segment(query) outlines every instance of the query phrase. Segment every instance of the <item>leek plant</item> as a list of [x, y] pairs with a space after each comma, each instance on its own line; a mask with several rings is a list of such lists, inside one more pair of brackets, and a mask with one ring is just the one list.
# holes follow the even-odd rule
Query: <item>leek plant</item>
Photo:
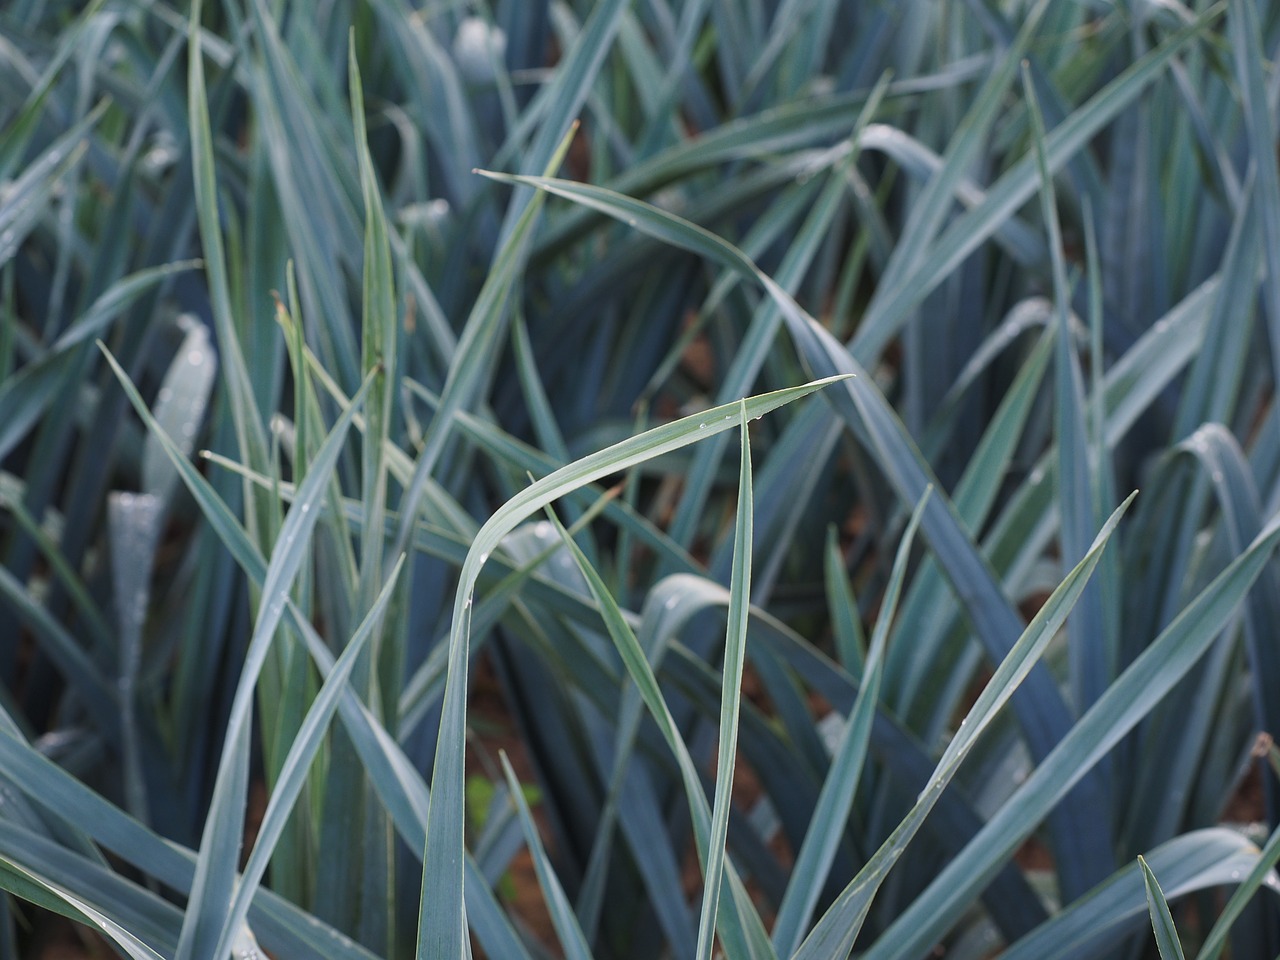
[[834, 0], [321, 0], [8, 0], [0, 19], [0, 960], [36, 955], [52, 929], [76, 930], [87, 955], [140, 958], [770, 960], [1200, 956], [1268, 960], [1280, 953], [1280, 793], [1267, 735], [1280, 731], [1280, 414], [1280, 187], [1275, 128], [1280, 11], [1260, 0], [1104, 5], [1058, 0], [862, 3]]

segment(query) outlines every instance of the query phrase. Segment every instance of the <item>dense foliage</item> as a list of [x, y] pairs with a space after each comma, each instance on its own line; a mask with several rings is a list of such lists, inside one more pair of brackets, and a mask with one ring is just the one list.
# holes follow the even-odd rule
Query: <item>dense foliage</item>
[[834, 958], [1131, 957], [1153, 954], [1269, 960], [1280, 952], [1280, 801], [1265, 733], [1280, 731], [1280, 411], [1280, 179], [1276, 148], [1280, 11], [1258, 0], [1102, 4], [1063, 0], [433, 0], [9, 1], [0, 6], [0, 888], [0, 960], [35, 955], [59, 913], [95, 931], [84, 943], [132, 957], [425, 958]]

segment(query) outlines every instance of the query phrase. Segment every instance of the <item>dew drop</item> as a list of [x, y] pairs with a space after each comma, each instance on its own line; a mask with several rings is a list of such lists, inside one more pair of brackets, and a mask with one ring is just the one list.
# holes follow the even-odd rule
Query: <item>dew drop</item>
[[708, 424], [704, 423], [700, 423], [699, 425], [699, 429], [701, 430], [705, 430]]

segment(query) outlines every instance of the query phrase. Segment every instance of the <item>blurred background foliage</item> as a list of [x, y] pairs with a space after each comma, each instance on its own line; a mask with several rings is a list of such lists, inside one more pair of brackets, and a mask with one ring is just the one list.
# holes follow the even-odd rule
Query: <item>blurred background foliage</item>
[[[0, 958], [36, 955], [52, 909], [95, 927], [126, 956], [216, 957], [258, 941], [276, 957], [437, 956], [436, 894], [463, 871], [472, 945], [490, 957], [686, 957], [702, 950], [696, 799], [712, 798], [721, 748], [737, 746], [727, 850], [741, 898], [721, 909], [720, 944], [770, 956], [877, 956], [1137, 957], [1150, 950], [1143, 854], [1188, 947], [1268, 959], [1280, 952], [1274, 865], [1280, 802], [1257, 735], [1280, 731], [1280, 577], [1272, 559], [1280, 494], [1280, 177], [1275, 146], [1280, 12], [1269, 1], [699, 0], [208, 0], [202, 9], [154, 0], [7, 0], [0, 16], [0, 715]], [[584, 568], [547, 518], [523, 514], [477, 557], [475, 601], [459, 571], [484, 522], [536, 479], [646, 430], [731, 402], [840, 373], [856, 374], [752, 424], [750, 476], [721, 429], [673, 428], [679, 448], [554, 487]], [[1080, 561], [1098, 564], [1062, 630], [1031, 631], [1046, 652], [977, 743], [959, 735], [997, 665]], [[647, 659], [707, 796], [695, 798], [661, 725], [642, 718], [643, 674], [607, 621], [611, 601]], [[881, 849], [960, 743], [967, 758], [905, 852]], [[734, 724], [721, 723], [727, 612], [745, 623], [744, 699]], [[235, 880], [265, 815], [264, 886]], [[749, 579], [734, 574], [746, 502], [754, 502]], [[1141, 488], [1103, 554], [1088, 551], [1108, 515]], [[855, 923], [847, 883], [873, 874], [878, 895]], [[431, 771], [466, 790], [427, 800]]]

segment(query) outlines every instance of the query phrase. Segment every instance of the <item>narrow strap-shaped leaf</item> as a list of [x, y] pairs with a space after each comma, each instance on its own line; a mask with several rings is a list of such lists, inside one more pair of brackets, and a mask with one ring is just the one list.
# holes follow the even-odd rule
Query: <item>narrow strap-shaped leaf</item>
[[127, 806], [140, 820], [148, 821], [148, 805], [143, 773], [143, 753], [139, 735], [137, 702], [138, 678], [142, 663], [143, 628], [150, 599], [150, 581], [164, 513], [163, 501], [155, 495], [114, 492], [108, 496], [108, 527], [110, 534], [113, 591], [115, 596], [118, 628], [117, 653], [117, 685], [120, 701], [123, 773]]
[[780, 956], [790, 956], [798, 947], [828, 876], [840, 836], [844, 831], [862, 770], [879, 695], [884, 649], [900, 596], [915, 535], [922, 517], [926, 500], [922, 499], [915, 509], [899, 546], [873, 634], [862, 686], [843, 731], [809, 827], [792, 871], [792, 877], [779, 909], [771, 937]]
[[[374, 381], [370, 377], [337, 421], [321, 447], [283, 525], [264, 578], [262, 602], [236, 690], [214, 793], [202, 840], [201, 852], [177, 955], [182, 960], [214, 960], [214, 951], [233, 892], [248, 787], [249, 733], [256, 683], [284, 610], [293, 579], [306, 556], [306, 548], [320, 512], [319, 507], [356, 410]], [[123, 369], [104, 348], [106, 358], [132, 400], [136, 392]]]
[[[426, 827], [430, 802], [428, 789], [419, 772], [403, 751], [347, 685], [341, 692], [338, 705], [340, 715], [383, 806], [387, 809], [401, 838], [415, 851], [424, 850], [426, 839]], [[529, 955], [473, 858], [468, 853], [465, 863], [465, 886], [470, 922], [479, 942], [491, 956], [511, 957], [515, 960], [528, 960]], [[291, 624], [303, 638], [316, 665], [325, 676], [334, 666], [334, 660], [325, 643], [291, 602], [289, 608]]]
[[1167, 901], [1154, 874], [1144, 858], [1139, 856], [1138, 861], [1142, 874], [1152, 923], [1156, 941], [1162, 960], [1184, 960], [1184, 955]]
[[[540, 197], [535, 197], [522, 211], [499, 250], [468, 318], [450, 365], [437, 410], [431, 422], [410, 478], [404, 482], [404, 493], [400, 502], [401, 523], [392, 550], [398, 554], [406, 549], [426, 486], [451, 435], [454, 416], [471, 406], [482, 385], [482, 379], [492, 363], [492, 354], [501, 340], [511, 295], [526, 260], [533, 230], [543, 204]], [[571, 143], [571, 133], [550, 156], [546, 170], [551, 171], [559, 166]]]
[[5, 567], [0, 566], [0, 596], [6, 599], [21, 620], [27, 624], [36, 638], [40, 648], [84, 700], [87, 713], [112, 737], [118, 736], [120, 725], [118, 691], [109, 684], [84, 648], [71, 633], [51, 615], [44, 605], [36, 601], [27, 587]]
[[512, 342], [517, 371], [539, 447], [553, 457], [566, 463], [570, 458], [567, 447], [537, 368], [533, 344], [523, 315], [518, 313], [512, 325]]
[[103, 336], [106, 329], [134, 301], [169, 276], [191, 269], [200, 262], [188, 260], [145, 269], [118, 280], [106, 291], [50, 346], [45, 354], [0, 381], [0, 408], [5, 411], [4, 421], [0, 426], [0, 458], [6, 457], [39, 418], [56, 395], [80, 353], [77, 348], [94, 338]]
[[[559, 167], [558, 159], [567, 145], [567, 136], [571, 136], [571, 128], [612, 46], [624, 12], [630, 7], [630, 0], [604, 0], [593, 5], [583, 29], [566, 52], [550, 82], [542, 88], [531, 112], [540, 108], [544, 114], [538, 134], [525, 152], [520, 168], [524, 173]], [[503, 241], [511, 234], [533, 200], [532, 195], [518, 193], [508, 208], [502, 232]]]
[[548, 911], [567, 960], [592, 960], [590, 950], [568, 900], [547, 855], [519, 781], [504, 751], [499, 756], [511, 796], [516, 806], [522, 827]]
[[11, 184], [4, 201], [0, 203], [0, 266], [6, 264], [15, 254], [47, 209], [48, 200], [58, 179], [75, 166], [86, 150], [84, 139], [105, 113], [106, 104], [105, 100], [59, 138]]
[[[763, 152], [779, 152], [848, 135], [869, 98], [867, 93], [857, 91], [808, 98], [776, 107], [753, 116], [730, 121], [667, 149], [646, 162], [624, 171], [609, 183], [612, 190], [629, 195], [647, 195], [668, 184], [703, 171], [715, 170], [727, 162], [758, 156]], [[547, 227], [537, 239], [531, 260], [535, 265], [572, 245], [598, 217], [591, 210], [577, 210]]]
[[1185, 386], [1180, 392], [1178, 411], [1173, 430], [1174, 439], [1186, 438], [1204, 422], [1227, 422], [1237, 401], [1252, 340], [1248, 335], [1255, 313], [1258, 270], [1262, 254], [1258, 221], [1261, 205], [1257, 200], [1256, 176], [1250, 176], [1246, 181], [1221, 261], [1220, 271], [1223, 280], [1213, 306], [1213, 318], [1208, 327], [1202, 348], [1191, 365]]
[[[16, 785], [54, 815], [82, 824], [93, 840], [152, 877], [180, 892], [190, 889], [196, 856], [190, 851], [160, 837], [124, 813], [28, 745], [0, 731], [0, 755], [6, 768], [21, 773]], [[252, 921], [271, 933], [273, 948], [318, 951], [318, 955], [351, 960], [373, 960], [373, 955], [354, 944], [345, 937], [269, 891], [260, 889], [255, 897]], [[172, 940], [176, 944], [179, 922], [173, 923]]]
[[1231, 928], [1256, 893], [1264, 886], [1275, 888], [1275, 869], [1280, 860], [1280, 825], [1272, 833], [1253, 866], [1234, 892], [1203, 942], [1198, 955], [1199, 960], [1218, 960], [1227, 944]]
[[[348, 686], [342, 689], [338, 710], [380, 796], [405, 841], [416, 851], [424, 847], [429, 803], [425, 783], [393, 738], [373, 719]], [[105, 839], [100, 829], [89, 832], [107, 848], [129, 859], [141, 848], [150, 854], [139, 866], [180, 892], [191, 888], [196, 858], [163, 842], [48, 761], [39, 759], [60, 780], [53, 788], [32, 790], [36, 795], [64, 800], [75, 796], [95, 809], [87, 822], [110, 832]], [[210, 485], [181, 452], [180, 447], [163, 432], [128, 379], [121, 382], [133, 407], [155, 436], [227, 550], [259, 589], [265, 582], [269, 566], [244, 529]], [[367, 960], [373, 955], [341, 934], [267, 891], [259, 889], [249, 918], [259, 930], [289, 943], [303, 943], [318, 955]], [[527, 958], [527, 953], [473, 862], [468, 856], [466, 874], [474, 879], [467, 887], [475, 911], [478, 937], [493, 956]], [[333, 656], [306, 617], [288, 599], [284, 617], [301, 637], [324, 676], [335, 666]], [[58, 813], [78, 821], [76, 814], [59, 808]], [[0, 753], [7, 743], [0, 738]]]
[[[1029, 155], [1010, 168], [988, 189], [985, 201], [947, 226], [925, 256], [895, 284], [893, 289], [878, 297], [875, 308], [865, 316], [849, 348], [863, 363], [878, 358], [915, 306], [919, 304], [1001, 225], [1035, 194], [1039, 181], [1035, 159]], [[1206, 10], [1196, 21], [1136, 61], [1050, 132], [1045, 144], [1051, 170], [1057, 171], [1161, 75], [1179, 52], [1206, 29], [1224, 10], [1223, 2]]]
[[[564, 536], [565, 540], [598, 603], [606, 627], [646, 708], [655, 721], [676, 762], [691, 815], [699, 858], [705, 864], [711, 831], [711, 815], [697, 770], [668, 707], [646, 654], [603, 581], [570, 537]], [[724, 869], [729, 888], [720, 905], [719, 931], [726, 953], [736, 958], [776, 958], [762, 924], [731, 861], [726, 861]], [[712, 588], [723, 591], [723, 587], [715, 583]]]
[[328, 674], [286, 756], [258, 828], [254, 846], [240, 877], [214, 957], [226, 956], [248, 914], [249, 908], [275, 846], [284, 830], [288, 818], [305, 783], [306, 776], [338, 705], [338, 699], [368, 641], [380, 625], [403, 564], [403, 558], [390, 572], [387, 582], [357, 630]]
[[[1057, 201], [1047, 157], [1044, 124], [1031, 82], [1029, 64], [1023, 64], [1023, 86], [1034, 133], [1034, 149], [1040, 180], [1041, 211], [1049, 235], [1054, 297], [1055, 357], [1055, 420], [1058, 462], [1059, 501], [1064, 564], [1074, 564], [1087, 547], [1087, 530], [1092, 526], [1089, 472], [1089, 453], [1085, 436], [1083, 383], [1070, 326], [1070, 292], [1057, 209]], [[1076, 708], [1082, 711], [1092, 704], [1107, 681], [1105, 666], [1088, 655], [1089, 645], [1100, 645], [1103, 639], [1095, 589], [1087, 587], [1075, 612], [1068, 620], [1071, 642], [1072, 681]]]
[[[1152, 923], [1141, 868], [1136, 861], [1117, 870], [1112, 876], [1001, 953], [1003, 960], [1087, 960], [1129, 943]], [[1187, 832], [1147, 852], [1144, 857], [1151, 870], [1160, 874], [1167, 897], [1180, 897], [1192, 892], [1236, 883], [1243, 873], [1253, 877], [1266, 858], [1239, 832], [1225, 828], [1209, 828]], [[1259, 875], [1273, 894], [1280, 884], [1267, 866]], [[1256, 884], [1245, 893], [1245, 898], [1258, 890]], [[1249, 881], [1241, 881], [1240, 894]]]
[[[1129, 794], [1134, 807], [1125, 840], [1136, 850], [1173, 834], [1186, 819], [1193, 800], [1182, 785], [1191, 782], [1199, 765], [1214, 736], [1214, 710], [1193, 706], [1222, 698], [1233, 682], [1234, 647], [1226, 645], [1211, 652], [1196, 672], [1195, 684], [1201, 689], [1189, 709], [1165, 709], [1149, 721], [1145, 737], [1168, 752], [1164, 763], [1143, 765], [1133, 772]], [[1187, 460], [1195, 461], [1194, 489], [1186, 502], [1204, 503], [1211, 488], [1220, 512], [1220, 532], [1230, 557], [1240, 555], [1263, 527], [1263, 510], [1247, 458], [1232, 434], [1220, 424], [1207, 423], [1172, 450], [1166, 470], [1153, 475], [1153, 485], [1175, 491], [1188, 489], [1180, 482], [1189, 474]], [[1248, 596], [1241, 615], [1255, 714], [1266, 731], [1276, 722], [1277, 684], [1280, 680], [1268, 626], [1280, 621], [1280, 588], [1273, 567], [1264, 569]], [[1177, 591], [1185, 574], [1180, 566], [1170, 577], [1172, 590]], [[1186, 524], [1194, 532], [1201, 524], [1193, 517], [1172, 526]], [[1145, 817], [1136, 814], [1145, 808], [1148, 812]]]
[[[1053, 351], [1053, 339], [1047, 335], [1041, 339], [1021, 369], [985, 431], [952, 495], [959, 519], [971, 531], [981, 529], [987, 521], [1028, 420]], [[913, 717], [917, 704], [923, 706], [927, 698], [921, 696], [932, 664], [936, 664], [939, 647], [944, 643], [957, 607], [943, 572], [932, 556], [924, 562], [909, 591], [894, 635], [910, 639], [909, 643], [891, 644], [886, 663], [886, 700], [903, 718]], [[930, 732], [951, 719], [951, 706], [940, 703], [935, 705], [936, 720], [924, 729]]]
[[1254, 200], [1264, 242], [1262, 248], [1266, 266], [1263, 285], [1269, 336], [1273, 357], [1273, 373], [1280, 365], [1280, 329], [1280, 173], [1274, 148], [1276, 132], [1273, 113], [1268, 103], [1266, 78], [1261, 47], [1263, 34], [1254, 0], [1230, 0], [1228, 22], [1231, 49], [1235, 56], [1257, 196]]
[[106, 913], [94, 907], [30, 869], [21, 867], [6, 860], [9, 865], [18, 870], [31, 882], [44, 889], [108, 937], [132, 960], [164, 960], [161, 955]]
[[[522, 474], [548, 474], [564, 466], [571, 458], [567, 456], [553, 456], [503, 431], [500, 426], [471, 413], [461, 412], [455, 414], [456, 428], [473, 443], [481, 447], [493, 457]], [[654, 551], [663, 560], [681, 572], [694, 572], [700, 565], [675, 543], [667, 533], [629, 504], [618, 499], [610, 499], [605, 505], [605, 517]], [[413, 380], [405, 380], [407, 389], [437, 407], [440, 399]]]
[[349, 41], [349, 82], [360, 178], [365, 210], [364, 263], [362, 323], [362, 374], [375, 378], [364, 413], [365, 427], [363, 443], [361, 497], [366, 512], [362, 539], [360, 587], [362, 604], [369, 605], [382, 587], [382, 529], [387, 497], [385, 451], [389, 436], [396, 357], [397, 324], [395, 292], [386, 218], [370, 152], [364, 114], [364, 98], [353, 33]]
[[[859, 136], [882, 101], [888, 82], [883, 79], [872, 92], [857, 119], [849, 141], [852, 146], [847, 152], [831, 152], [831, 174], [798, 231], [788, 239], [786, 253], [775, 274], [778, 283], [790, 292], [796, 291], [810, 269], [822, 240], [830, 236], [833, 221], [841, 209], [841, 198], [847, 190], [846, 177], [854, 168], [858, 157]], [[718, 385], [717, 401], [726, 402], [749, 391], [774, 344], [781, 317], [777, 304], [766, 300], [754, 312], [743, 341]], [[699, 518], [705, 510], [725, 441], [714, 441], [698, 451], [693, 465], [687, 473], [683, 491], [670, 527], [672, 537], [686, 546], [691, 540]], [[762, 229], [763, 217], [742, 246], [749, 250], [759, 235], [761, 250], [772, 234]], [[805, 196], [803, 181], [780, 198], [778, 206], [791, 202], [794, 195]], [[718, 288], [723, 289], [740, 274], [730, 268]], [[719, 300], [714, 289], [703, 308], [704, 316]], [[672, 350], [673, 363], [683, 354], [683, 350]]]
[[[179, 324], [185, 327], [185, 335], [166, 372], [157, 397], [155, 415], [162, 428], [188, 452], [194, 447], [216, 380], [218, 365], [206, 325], [196, 323], [184, 323], [185, 316]], [[144, 445], [142, 471], [142, 492], [154, 495], [167, 502], [177, 478], [176, 472], [149, 433]]]
[[946, 866], [924, 892], [895, 921], [866, 955], [869, 960], [918, 956], [936, 942], [957, 919], [988, 877], [1001, 866], [1087, 770], [1106, 754], [1191, 670], [1231, 618], [1280, 542], [1280, 519], [1278, 515], [1263, 529], [1246, 550], [1215, 578], [1117, 679], [1056, 748], [1036, 769], [955, 860]]
[[[1055, 429], [1057, 442], [1061, 553], [1064, 566], [1072, 565], [1085, 553], [1094, 522], [1090, 456], [1085, 429], [1084, 385], [1070, 327], [1070, 293], [1054, 188], [1048, 162], [1044, 125], [1032, 84], [1029, 64], [1023, 64], [1023, 85], [1034, 132], [1034, 148], [1041, 184], [1041, 209], [1049, 236], [1054, 295], [1055, 355]], [[1070, 677], [1074, 708], [1081, 713], [1093, 704], [1105, 689], [1113, 670], [1108, 660], [1099, 584], [1087, 585], [1068, 622]], [[1085, 829], [1069, 837], [1060, 832], [1055, 835], [1054, 855], [1064, 901], [1071, 901], [1110, 873], [1113, 842], [1107, 818], [1093, 817], [1081, 824]], [[1110, 809], [1110, 778], [1105, 767], [1097, 777], [1100, 809]]]
[[[217, 340], [241, 459], [256, 469], [264, 469], [268, 461], [266, 437], [242, 351], [234, 317], [219, 213], [213, 139], [205, 84], [200, 26], [202, 0], [192, 3], [188, 35], [188, 104], [196, 210]], [[248, 507], [250, 532], [257, 534], [258, 522], [256, 508]], [[257, 504], [256, 495], [246, 488], [246, 505]]]
[[[10, 514], [20, 530], [33, 542], [50, 568], [53, 577], [68, 594], [85, 626], [94, 636], [97, 643], [107, 645], [112, 642], [113, 631], [102, 608], [91, 594], [80, 574], [70, 564], [58, 543], [27, 509], [18, 491], [0, 490], [0, 509]], [[0, 709], [0, 724], [9, 721]]]
[[[847, 380], [827, 395], [854, 433], [870, 448], [902, 500], [917, 503], [936, 478], [887, 401], [850, 352], [796, 303], [779, 285], [733, 245], [698, 226], [644, 202], [589, 185], [561, 180], [486, 174], [497, 179], [525, 182], [603, 212], [661, 240], [729, 266], [756, 280], [777, 303], [794, 341], [811, 370], [823, 375], [844, 374]], [[930, 498], [921, 527], [962, 601], [992, 661], [1005, 657], [1022, 631], [1022, 621], [946, 497], [939, 495]], [[1070, 727], [1073, 716], [1046, 668], [1037, 666], [1014, 698], [1014, 707], [1034, 758], [1044, 758]], [[1081, 819], [1097, 786], [1091, 778], [1082, 783], [1080, 801], [1055, 812], [1053, 828], [1063, 839], [1088, 832]]]
[[303, 81], [304, 68], [284, 39], [275, 11], [263, 0], [250, 0], [245, 5], [253, 27], [251, 33], [258, 56], [244, 58], [248, 78], [245, 85], [251, 98], [262, 147], [260, 164], [270, 171], [270, 190], [279, 209], [279, 227], [287, 237], [299, 283], [309, 311], [314, 311], [317, 345], [328, 365], [345, 385], [358, 383], [362, 352], [349, 319], [349, 303], [342, 267], [349, 267], [353, 275], [359, 268], [353, 253], [360, 245], [346, 241], [362, 234], [357, 207], [352, 201], [360, 192], [358, 172], [347, 151], [332, 134], [320, 100], [326, 93], [330, 104], [338, 101], [342, 70], [318, 71]]
[[[1112, 515], [1097, 536], [1090, 550], [1047, 600], [982, 691], [940, 759], [933, 776], [906, 817], [830, 907], [795, 954], [793, 960], [815, 960], [846, 955], [854, 944], [874, 897], [888, 873], [912, 839], [982, 732], [1012, 695], [1018, 684], [1025, 678], [1065, 620], [1100, 559], [1102, 551], [1134, 494]], [[964, 884], [966, 892], [973, 892], [973, 884]], [[913, 955], [907, 948], [902, 955]]]
[[[398, 320], [388, 224], [368, 142], [363, 85], [357, 60], [354, 28], [348, 42], [349, 89], [365, 218], [361, 326], [361, 375], [374, 378], [364, 410], [365, 424], [361, 446], [361, 498], [363, 513], [357, 593], [359, 609], [371, 609], [384, 587], [383, 569], [401, 552], [384, 557], [388, 485], [388, 450], [398, 373]], [[327, 802], [339, 816], [326, 815], [322, 843], [339, 862], [333, 867], [332, 888], [342, 891], [336, 899], [346, 902], [346, 911], [332, 912], [328, 897], [319, 901], [318, 908], [378, 951], [394, 952], [396, 889], [391, 827], [364, 777], [346, 770], [355, 755], [344, 737], [339, 737], [331, 752], [331, 773]], [[382, 628], [374, 635], [370, 656], [352, 673], [367, 702], [384, 718], [395, 716], [394, 698], [399, 691], [404, 629]], [[403, 585], [397, 608], [409, 605]], [[387, 627], [404, 621], [394, 616], [387, 619]], [[359, 820], [359, 829], [349, 829], [350, 820]]]
[[[448, 201], [464, 207], [475, 193], [470, 171], [480, 154], [477, 138], [480, 133], [477, 115], [470, 111], [464, 88], [464, 80], [452, 59], [433, 34], [429, 24], [411, 8], [395, 0], [375, 0], [370, 5], [383, 23], [387, 49], [385, 55], [402, 78], [418, 127], [434, 151], [441, 168], [439, 192]], [[442, 330], [445, 336], [443, 343], [448, 345], [453, 332]]]
[[[651, 430], [579, 460], [530, 485], [497, 510], [477, 534], [464, 563], [453, 609], [443, 710], [432, 778], [432, 797], [425, 862], [417, 957], [450, 960], [462, 957], [466, 941], [462, 899], [465, 724], [471, 611], [475, 586], [481, 568], [506, 535], [523, 521], [561, 496], [602, 477], [734, 427], [739, 404], [728, 404]], [[744, 400], [746, 415], [752, 419], [831, 383], [826, 379]]]
[[729, 607], [725, 646], [715, 788], [710, 834], [704, 872], [704, 883], [696, 960], [711, 960], [726, 852], [725, 848], [737, 751], [738, 725], [751, 591], [750, 586], [753, 545], [753, 505], [748, 420], [744, 401], [740, 406], [740, 468]]
[[877, 295], [868, 309], [869, 313], [878, 309], [874, 302], [883, 290], [887, 294], [925, 257], [952, 205], [951, 198], [964, 175], [969, 171], [1001, 108], [1007, 91], [1017, 77], [1019, 64], [1049, 4], [1041, 0], [1023, 14], [1018, 32], [1006, 49], [999, 51], [999, 62], [973, 97], [971, 107], [948, 144], [942, 165], [930, 179], [912, 205], [900, 239], [886, 267]]
[[[776, 272], [778, 282], [790, 291], [798, 290], [816, 255], [820, 242], [831, 234], [832, 224], [841, 207], [840, 198], [846, 189], [841, 174], [855, 155], [851, 151], [839, 160], [799, 230], [787, 238], [787, 252]], [[749, 391], [774, 347], [782, 317], [772, 301], [763, 301], [754, 312], [741, 342], [717, 385], [716, 402], [726, 402]], [[694, 461], [686, 473], [681, 495], [670, 525], [670, 536], [687, 548], [692, 541], [713, 490], [720, 464], [729, 440], [723, 436], [701, 446], [694, 455]], [[764, 225], [774, 226], [774, 222], [761, 218], [744, 242], [762, 250], [767, 247], [765, 240], [779, 241], [778, 228], [787, 224], [786, 218], [775, 229], [766, 231]], [[800, 184], [782, 196], [770, 212], [784, 207], [808, 184]], [[700, 318], [707, 317], [717, 298], [714, 288], [700, 312]], [[683, 344], [677, 344], [669, 355], [671, 364], [676, 364], [684, 353]], [[730, 282], [741, 282], [738, 274], [727, 270], [723, 288]]]
[[829, 613], [833, 626], [837, 654], [844, 669], [857, 681], [865, 675], [866, 645], [861, 619], [851, 585], [845, 573], [843, 556], [840, 549], [835, 525], [828, 528], [827, 548], [824, 558], [824, 577]]

